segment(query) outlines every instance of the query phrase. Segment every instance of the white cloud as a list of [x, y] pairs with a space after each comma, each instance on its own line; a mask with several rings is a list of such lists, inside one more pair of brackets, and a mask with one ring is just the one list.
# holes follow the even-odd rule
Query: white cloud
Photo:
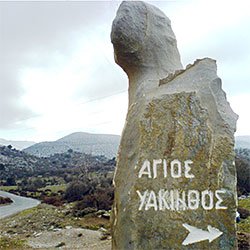
[[72, 133], [76, 131], [81, 131], [97, 133], [120, 134], [124, 125], [127, 108], [127, 92], [121, 93], [94, 101], [87, 102], [82, 104], [71, 104], [64, 106], [56, 111], [48, 112], [45, 113], [41, 116], [28, 121], [30, 127], [34, 127], [35, 131], [33, 133], [32, 140], [38, 141], [45, 140], [54, 140], [69, 133]]
[[[27, 3], [14, 3], [10, 4], [6, 3], [0, 3], [0, 7], [5, 5], [4, 26], [4, 36], [6, 40], [0, 51], [4, 55], [7, 75], [1, 80], [9, 90], [5, 91], [0, 82], [0, 103], [6, 110], [6, 127], [20, 119], [18, 130], [5, 130], [0, 136], [9, 139], [51, 140], [75, 131], [81, 131], [119, 134], [122, 129], [127, 108], [127, 93], [112, 95], [127, 89], [127, 78], [124, 72], [114, 63], [112, 46], [110, 39], [111, 23], [119, 3], [118, 1], [107, 2]], [[250, 134], [250, 129], [247, 111], [250, 90], [248, 85], [250, 78], [248, 67], [250, 63], [250, 35], [247, 31], [250, 24], [249, 7], [249, 1], [193, 1], [165, 1], [152, 3], [158, 6], [170, 17], [184, 64], [192, 63], [196, 58], [207, 57], [213, 57], [218, 60], [218, 75], [222, 78], [223, 86], [236, 113], [240, 115], [238, 126], [238, 134]], [[10, 102], [3, 102], [7, 92]], [[13, 99], [15, 103], [13, 108]]]
[[[0, 81], [0, 114], [1, 118], [0, 129], [5, 128], [4, 133], [10, 128], [18, 124], [18, 120], [26, 119], [30, 118], [34, 115], [32, 111], [39, 113], [44, 109], [44, 99], [39, 105], [38, 102], [46, 94], [49, 102], [52, 98], [52, 94], [57, 81], [72, 83], [77, 81], [73, 78], [82, 78], [82, 75], [87, 73], [77, 67], [77, 62], [65, 63], [71, 59], [72, 54], [77, 53], [78, 45], [84, 46], [84, 44], [76, 44], [76, 41], [81, 42], [83, 36], [87, 41], [88, 37], [86, 31], [91, 30], [99, 34], [99, 31], [94, 31], [96, 27], [100, 27], [104, 24], [110, 27], [109, 20], [109, 9], [112, 5], [102, 2], [0, 2], [0, 52], [1, 56]], [[37, 83], [33, 81], [29, 83], [25, 82], [25, 87], [23, 90], [19, 76], [19, 68], [25, 74], [26, 79], [35, 79]], [[24, 91], [27, 91], [28, 85], [32, 88], [23, 96]], [[26, 108], [21, 102], [25, 100]], [[38, 86], [43, 79], [43, 85]], [[55, 95], [60, 91], [58, 90], [53, 93]], [[91, 65], [87, 63], [85, 69]], [[64, 85], [59, 86], [63, 89]], [[51, 84], [53, 80], [55, 84]]]
[[[81, 131], [101, 133], [121, 134], [127, 108], [127, 94], [119, 93], [127, 89], [127, 78], [122, 70], [114, 64], [112, 44], [109, 41], [109, 36], [105, 26], [101, 26], [102, 31], [85, 33], [85, 36], [79, 36], [77, 41], [73, 41], [75, 49], [65, 58], [57, 53], [51, 53], [49, 60], [51, 66], [48, 68], [42, 63], [39, 68], [23, 67], [20, 77], [25, 93], [22, 99], [26, 106], [31, 107], [39, 116], [22, 123], [34, 128], [32, 140], [45, 140], [45, 138], [58, 138], [60, 134], [64, 135], [68, 132]], [[104, 32], [106, 36], [102, 37]]]

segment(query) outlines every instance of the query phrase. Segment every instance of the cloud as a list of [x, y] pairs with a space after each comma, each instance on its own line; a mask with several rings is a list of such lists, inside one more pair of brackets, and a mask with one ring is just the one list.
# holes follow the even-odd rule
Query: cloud
[[[90, 2], [71, 2], [0, 2], [0, 115], [1, 119], [0, 126], [8, 134], [8, 129], [16, 126], [17, 130], [12, 129], [10, 133], [17, 138], [18, 132], [20, 139], [23, 135], [34, 140], [55, 139], [68, 133], [79, 130], [92, 132], [119, 133], [123, 125], [127, 106], [127, 93], [119, 93], [128, 87], [126, 74], [114, 62], [112, 45], [110, 41], [111, 24], [119, 5], [118, 1]], [[214, 57], [218, 64], [218, 74], [222, 79], [224, 88], [230, 97], [239, 96], [242, 92], [249, 93], [249, 71], [247, 67], [250, 63], [249, 51], [250, 35], [246, 32], [250, 24], [247, 6], [244, 1], [237, 5], [230, 2], [229, 1], [172, 1], [153, 2], [153, 4], [159, 6], [171, 19], [184, 65], [191, 63], [197, 58], [206, 57]]]
[[[102, 26], [101, 20], [110, 14], [109, 7], [117, 7], [103, 2], [0, 2], [0, 11], [1, 15], [0, 24], [0, 52], [1, 56], [0, 81], [0, 115], [1, 119], [0, 128], [6, 128], [15, 126], [17, 121], [31, 117], [39, 111], [35, 109], [32, 102], [25, 102], [26, 106], [21, 103], [31, 92], [27, 94], [27, 89], [21, 78], [25, 71], [31, 70], [38, 71], [44, 71], [48, 78], [50, 75], [55, 81], [55, 75], [61, 73], [58, 69], [63, 69], [65, 62], [74, 59], [71, 54], [76, 54], [79, 47], [84, 45], [79, 44], [80, 38], [83, 37], [88, 40], [87, 33], [98, 26]], [[32, 82], [33, 89], [44, 89], [44, 100], [51, 90], [54, 91], [53, 84], [50, 79], [50, 87], [45, 83]], [[60, 86], [54, 85], [59, 87], [54, 93], [54, 100], [59, 96]], [[47, 88], [47, 92], [41, 85]], [[72, 84], [69, 79], [68, 85]], [[84, 61], [84, 57], [80, 59]]]
[[17, 99], [21, 97], [22, 89], [17, 83], [15, 78], [16, 70], [15, 65], [7, 66], [5, 61], [2, 61], [0, 65], [0, 118], [1, 116], [0, 123], [0, 128], [8, 128], [9, 126], [13, 127], [15, 123], [20, 120], [25, 119], [33, 114], [28, 108], [23, 106]]
[[100, 99], [76, 105], [72, 103], [67, 104], [61, 109], [57, 109], [57, 111], [51, 110], [51, 112], [47, 111], [43, 116], [30, 120], [29, 124], [36, 129], [30, 137], [30, 140], [40, 141], [49, 140], [55, 140], [61, 137], [76, 131], [83, 131], [95, 133], [120, 134], [124, 125], [128, 101], [126, 92]]
[[222, 78], [223, 87], [229, 95], [238, 95], [242, 93], [250, 93], [249, 83], [250, 77], [249, 69], [250, 61], [249, 51], [250, 49], [250, 33], [245, 31], [249, 30], [250, 22], [250, 17], [248, 11], [250, 6], [249, 1], [240, 0], [237, 4], [233, 1], [195, 1], [189, 1], [170, 4], [170, 10], [168, 3], [160, 3], [164, 11], [171, 19], [173, 28], [176, 35], [179, 49], [184, 66], [192, 62], [198, 58], [210, 57], [217, 60], [218, 72], [218, 76]]

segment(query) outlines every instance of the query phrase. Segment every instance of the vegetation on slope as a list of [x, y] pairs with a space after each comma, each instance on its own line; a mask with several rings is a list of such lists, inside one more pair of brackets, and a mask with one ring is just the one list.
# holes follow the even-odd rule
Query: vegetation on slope
[[[14, 149], [10, 147], [0, 147], [0, 179], [1, 189], [21, 195], [40, 199], [43, 203], [36, 208], [24, 211], [17, 215], [0, 221], [0, 249], [16, 249], [22, 249], [23, 240], [43, 231], [51, 231], [69, 226], [75, 227], [97, 229], [101, 227], [109, 228], [109, 212], [104, 212], [110, 210], [113, 200], [113, 191], [112, 180], [116, 162], [115, 159], [108, 159], [103, 156], [96, 156], [75, 152], [71, 149], [62, 154], [56, 154], [52, 156], [39, 158]], [[249, 177], [250, 171], [250, 150], [246, 149], [236, 149], [236, 162], [238, 185], [238, 192], [239, 196], [246, 195], [250, 192], [250, 181]], [[238, 224], [238, 237], [240, 246], [239, 249], [247, 249], [250, 235], [250, 198], [239, 199], [239, 211], [241, 215], [241, 220]]]
[[4, 197], [0, 196], [0, 206], [3, 205], [11, 204], [13, 202], [10, 198], [6, 197]]
[[246, 194], [250, 193], [250, 149], [240, 148], [235, 150], [236, 154], [235, 161], [237, 172], [237, 183], [238, 193], [239, 195]]

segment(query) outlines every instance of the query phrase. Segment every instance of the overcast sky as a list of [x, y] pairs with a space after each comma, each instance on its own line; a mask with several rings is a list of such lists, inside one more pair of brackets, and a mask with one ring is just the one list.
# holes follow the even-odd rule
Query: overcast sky
[[[85, 2], [0, 2], [0, 138], [12, 140], [31, 140], [35, 141], [54, 140], [73, 132], [80, 131], [99, 133], [120, 134], [123, 128], [127, 107], [127, 94], [128, 82], [125, 74], [120, 67], [115, 64], [113, 58], [113, 49], [110, 40], [111, 25], [120, 1]], [[173, 1], [149, 2], [160, 8], [172, 20], [172, 27], [176, 35], [183, 65], [191, 64], [196, 58], [211, 57], [217, 60], [218, 74], [222, 79], [223, 87], [227, 94], [228, 99], [235, 112], [240, 116], [237, 127], [237, 135], [250, 135], [250, 120], [249, 116], [250, 100], [250, 28], [250, 2], [241, 0], [233, 1], [200, 1], [178, 0]]]

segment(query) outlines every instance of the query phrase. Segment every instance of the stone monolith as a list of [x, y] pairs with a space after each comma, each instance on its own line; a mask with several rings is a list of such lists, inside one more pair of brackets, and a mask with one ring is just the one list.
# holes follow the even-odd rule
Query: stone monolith
[[182, 66], [175, 36], [172, 30], [170, 21], [163, 12], [151, 5], [141, 2], [128, 2], [124, 1], [121, 5], [118, 11], [112, 27], [111, 40], [114, 46], [115, 58], [116, 63], [121, 66], [128, 76], [129, 80], [129, 101], [131, 105], [134, 102], [144, 94], [157, 86], [156, 81], [174, 71], [178, 69], [182, 69]]
[[181, 249], [226, 250], [237, 249], [236, 242], [235, 216], [236, 212], [236, 177], [234, 161], [234, 133], [236, 129], [237, 116], [232, 110], [221, 87], [221, 81], [218, 77], [215, 60], [208, 58], [197, 60], [183, 69], [181, 64], [175, 36], [171, 28], [170, 21], [162, 12], [153, 6], [142, 2], [123, 2], [119, 8], [112, 29], [111, 38], [114, 48], [116, 61], [128, 75], [129, 81], [129, 107], [118, 154], [117, 166], [114, 179], [115, 195], [112, 219], [112, 250], [127, 250], [132, 249], [145, 250], [149, 249], [166, 250]]

